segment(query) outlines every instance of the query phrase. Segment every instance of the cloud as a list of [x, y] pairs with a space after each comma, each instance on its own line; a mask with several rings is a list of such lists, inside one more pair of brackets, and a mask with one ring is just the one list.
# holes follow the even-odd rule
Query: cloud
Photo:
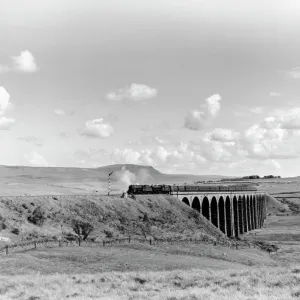
[[113, 151], [111, 155], [111, 160], [115, 163], [124, 163], [135, 164], [139, 164], [140, 162], [141, 153], [132, 149], [126, 149], [120, 150], [122, 149], [117, 149]]
[[206, 117], [204, 113], [205, 112], [194, 110], [190, 110], [185, 117], [184, 122], [184, 127], [188, 129], [196, 131], [199, 130], [203, 129], [206, 125]]
[[239, 135], [239, 133], [234, 131], [230, 129], [219, 128], [215, 128], [211, 133], [208, 133], [208, 138], [212, 139], [211, 140], [223, 142], [230, 142], [235, 141], [238, 139]]
[[300, 79], [300, 67], [296, 67], [286, 72], [288, 78], [295, 79]]
[[31, 166], [42, 167], [48, 167], [49, 165], [49, 164], [42, 155], [41, 155], [34, 151], [33, 151], [30, 153], [25, 155], [25, 157], [28, 162]]
[[4, 114], [6, 110], [7, 110], [10, 105], [10, 96], [8, 92], [6, 91], [4, 87], [0, 86], [0, 115]]
[[54, 109], [54, 114], [59, 115], [57, 116], [61, 116], [65, 115], [65, 111], [60, 109], [56, 109], [55, 111]]
[[106, 96], [107, 99], [113, 101], [120, 101], [126, 99], [128, 99], [136, 102], [148, 99], [153, 98], [157, 95], [158, 92], [157, 89], [153, 88], [143, 84], [137, 84], [133, 83], [131, 85], [113, 92], [108, 93]]
[[111, 136], [114, 132], [114, 130], [113, 126], [108, 123], [107, 123], [101, 118], [98, 119], [90, 120], [86, 122], [85, 127], [81, 134], [88, 137], [101, 138], [107, 138]]
[[20, 55], [12, 58], [14, 62], [16, 70], [20, 71], [21, 72], [30, 73], [38, 71], [38, 67], [37, 67], [35, 59], [31, 53], [27, 50], [23, 51], [22, 51]]
[[15, 120], [11, 118], [0, 117], [0, 130], [10, 130], [13, 125], [15, 124]]
[[220, 106], [221, 96], [218, 94], [216, 94], [211, 96], [205, 100], [207, 103], [207, 108], [209, 113], [212, 117], [216, 117], [218, 114], [220, 110]]
[[202, 105], [202, 110], [189, 110], [186, 115], [184, 121], [184, 127], [191, 130], [197, 131], [202, 129], [206, 127], [211, 120], [211, 119], [216, 117], [218, 114], [220, 110], [220, 106], [221, 96], [217, 94], [211, 96], [205, 100], [206, 104]]

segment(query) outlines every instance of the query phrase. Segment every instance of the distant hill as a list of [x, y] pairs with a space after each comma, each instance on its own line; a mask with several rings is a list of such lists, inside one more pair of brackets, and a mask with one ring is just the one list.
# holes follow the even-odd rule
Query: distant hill
[[217, 180], [226, 176], [214, 175], [171, 174], [165, 174], [150, 166], [146, 166], [131, 164], [116, 164], [93, 168], [81, 168], [59, 167], [39, 167], [17, 166], [0, 166], [0, 195], [15, 195], [30, 194], [34, 195], [61, 194], [80, 194], [98, 191], [98, 193], [107, 193], [108, 177], [109, 173], [114, 172], [111, 177], [112, 192], [119, 193], [127, 188], [129, 184], [139, 183], [140, 184], [191, 184], [197, 181], [210, 180]]

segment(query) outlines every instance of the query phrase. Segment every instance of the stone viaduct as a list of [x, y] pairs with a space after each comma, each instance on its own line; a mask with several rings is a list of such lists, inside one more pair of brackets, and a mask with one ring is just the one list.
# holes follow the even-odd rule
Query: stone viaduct
[[239, 235], [258, 228], [262, 228], [266, 215], [266, 194], [261, 192], [249, 191], [237, 191], [235, 192], [180, 192], [173, 195], [178, 197], [177, 198], [197, 211], [209, 220], [214, 225], [220, 229], [225, 234], [229, 237], [238, 237]]

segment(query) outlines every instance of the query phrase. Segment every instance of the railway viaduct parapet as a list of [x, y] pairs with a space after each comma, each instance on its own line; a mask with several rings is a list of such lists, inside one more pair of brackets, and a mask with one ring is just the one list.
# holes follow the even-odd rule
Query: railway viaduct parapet
[[211, 223], [217, 227], [225, 234], [230, 237], [234, 236], [237, 237], [241, 234], [262, 227], [266, 216], [266, 194], [261, 192], [247, 191], [243, 191], [239, 192], [179, 192], [173, 195], [183, 202], [188, 205], [208, 219]]

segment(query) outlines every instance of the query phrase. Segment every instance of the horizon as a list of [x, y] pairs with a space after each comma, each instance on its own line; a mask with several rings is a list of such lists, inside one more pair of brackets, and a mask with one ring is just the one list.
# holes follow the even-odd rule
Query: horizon
[[49, 0], [30, 0], [25, 3], [15, 0], [3, 0], [0, 17], [0, 165], [41, 167], [92, 168], [114, 164], [150, 165], [165, 174], [213, 175], [239, 177], [255, 174], [271, 174], [285, 178], [298, 176], [296, 166], [300, 164], [300, 59], [300, 3], [295, 0], [283, 2], [279, 0], [245, 0], [242, 5], [239, 0], [169, 0], [159, 1], [123, 0], [83, 1]]
[[[70, 169], [68, 168], [81, 169], [101, 169], [101, 168], [117, 166], [125, 167], [125, 170], [127, 170], [126, 167], [131, 166], [143, 168], [151, 168], [160, 173], [166, 175], [172, 175], [203, 176], [212, 176], [228, 178], [229, 179], [242, 178], [243, 176], [227, 175], [219, 174], [200, 174], [182, 173], [178, 173], [174, 174], [162, 172], [162, 171], [155, 167], [150, 165], [128, 164], [121, 164], [117, 163], [119, 164], [114, 164], [106, 165], [95, 167], [75, 167], [53, 166], [37, 166], [15, 165], [0, 165], [0, 167], [17, 168], [35, 168], [37, 169], [46, 168], [52, 169], [50, 168]], [[269, 174], [248, 174], [244, 176], [251, 176], [256, 175], [260, 176], [261, 180], [265, 176], [280, 176], [279, 180], [280, 179], [299, 177], [299, 176], [288, 177], [284, 177], [279, 175]]]

